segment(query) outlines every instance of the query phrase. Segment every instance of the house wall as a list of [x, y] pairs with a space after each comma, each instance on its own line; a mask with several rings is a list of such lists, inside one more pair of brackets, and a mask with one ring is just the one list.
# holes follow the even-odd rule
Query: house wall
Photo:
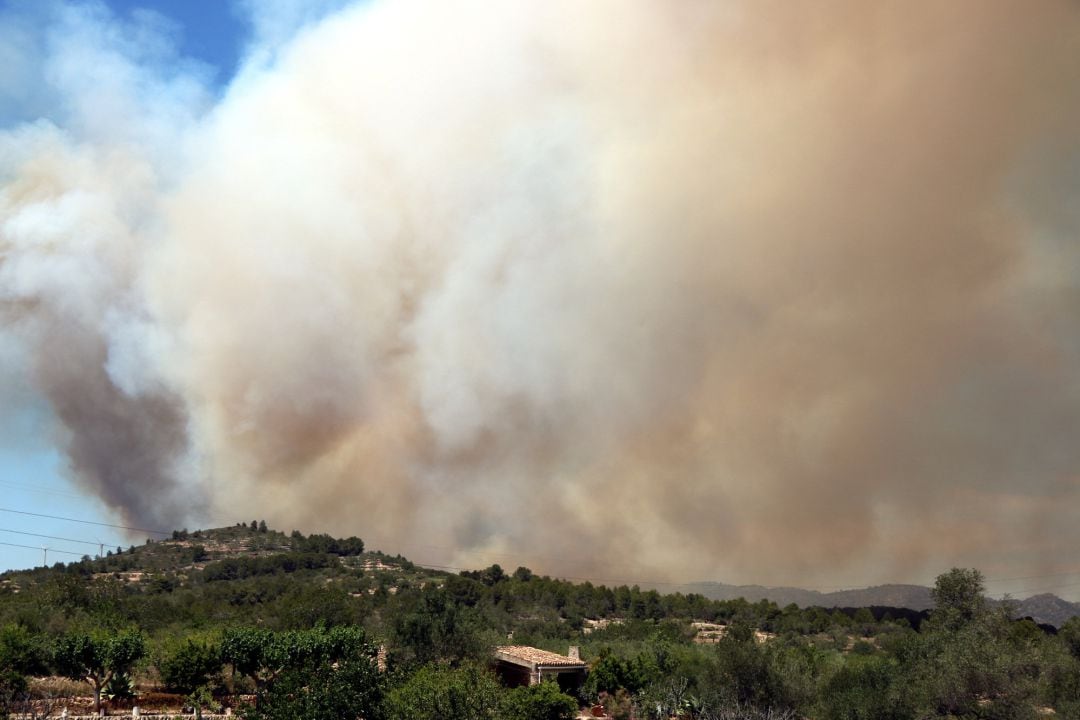
[[500, 660], [496, 664], [496, 672], [503, 684], [508, 687], [518, 687], [533, 684], [532, 679], [532, 674], [529, 668]]

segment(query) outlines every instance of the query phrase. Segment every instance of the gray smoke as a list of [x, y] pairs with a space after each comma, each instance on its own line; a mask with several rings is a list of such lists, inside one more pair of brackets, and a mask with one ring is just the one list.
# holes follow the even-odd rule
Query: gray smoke
[[[247, 63], [219, 101], [209, 101], [201, 70], [169, 55], [167, 34], [134, 33], [99, 15], [67, 9], [68, 32], [116, 63], [101, 79], [116, 97], [108, 104], [73, 79], [56, 89], [66, 115], [4, 132], [0, 205], [0, 292], [78, 480], [135, 521], [178, 524], [201, 517], [265, 516], [272, 526], [358, 534], [425, 560], [529, 565], [544, 571], [609, 578], [701, 578], [815, 584], [924, 579], [950, 564], [978, 565], [990, 578], [1069, 568], [1079, 533], [1069, 511], [1080, 492], [1080, 292], [1075, 193], [1080, 177], [1080, 89], [1073, 80], [1080, 35], [1076, 4], [691, 2], [512, 2], [379, 0], [334, 12], [280, 41], [284, 10], [262, 22]], [[63, 68], [69, 46], [44, 49], [45, 65]]]

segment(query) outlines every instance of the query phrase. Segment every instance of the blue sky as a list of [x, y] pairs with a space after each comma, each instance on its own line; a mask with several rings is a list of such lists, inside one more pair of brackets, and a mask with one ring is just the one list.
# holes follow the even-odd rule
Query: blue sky
[[129, 17], [148, 10], [158, 13], [177, 24], [180, 53], [184, 56], [198, 59], [214, 67], [218, 79], [226, 82], [233, 74], [239, 61], [242, 49], [250, 33], [250, 25], [241, 9], [228, 0], [107, 0], [107, 4], [115, 14], [121, 17]]
[[358, 0], [103, 0], [115, 15], [123, 19], [137, 19], [141, 13], [154, 12], [174, 23], [177, 31], [178, 48], [180, 55], [208, 63], [215, 71], [215, 76], [219, 84], [227, 83], [245, 57], [245, 52], [254, 44], [273, 47], [280, 46], [297, 30], [345, 6], [355, 4]]

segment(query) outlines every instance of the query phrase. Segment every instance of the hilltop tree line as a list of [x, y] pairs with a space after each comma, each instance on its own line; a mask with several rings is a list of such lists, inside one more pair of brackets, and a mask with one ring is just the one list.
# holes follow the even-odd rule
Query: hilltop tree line
[[[238, 694], [253, 694], [256, 702], [241, 709], [247, 718], [569, 718], [578, 705], [600, 701], [618, 717], [744, 718], [777, 717], [853, 720], [921, 720], [925, 718], [1036, 718], [1037, 708], [1053, 708], [1059, 717], [1080, 719], [1080, 620], [1074, 619], [1055, 634], [1027, 620], [1010, 620], [1008, 608], [986, 604], [978, 572], [957, 569], [938, 578], [932, 614], [879, 609], [781, 608], [770, 602], [715, 601], [699, 596], [571, 583], [535, 574], [523, 567], [509, 574], [497, 566], [458, 575], [424, 570], [401, 558], [363, 552], [360, 541], [264, 532], [257, 526], [236, 528], [236, 537], [250, 544], [255, 556], [219, 558], [199, 545], [215, 539], [193, 533], [110, 557], [6, 576], [0, 586], [0, 709], [28, 695], [33, 675], [56, 674], [84, 681], [96, 696], [123, 696], [135, 683], [157, 685], [199, 708], [234, 702]], [[575, 643], [590, 666], [587, 682], [571, 697], [552, 684], [513, 692], [500, 686], [489, 666], [493, 645], [528, 644], [560, 652]], [[711, 644], [696, 643], [694, 621], [722, 625], [723, 636]], [[157, 569], [134, 581], [115, 568], [120, 560]], [[385, 673], [376, 667], [376, 645], [385, 645]], [[368, 560], [392, 569], [365, 572]]]

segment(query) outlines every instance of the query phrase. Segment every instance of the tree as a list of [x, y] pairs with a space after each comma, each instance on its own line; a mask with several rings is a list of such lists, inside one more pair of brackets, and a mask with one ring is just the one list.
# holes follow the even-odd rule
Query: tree
[[468, 658], [477, 659], [488, 652], [480, 636], [484, 621], [475, 608], [456, 604], [448, 589], [430, 586], [420, 590], [399, 594], [391, 620], [392, 636], [400, 659], [420, 664], [442, 660], [458, 663]]
[[247, 628], [228, 629], [223, 635], [220, 650], [222, 661], [231, 665], [233, 672], [250, 677], [255, 683], [257, 688], [272, 675], [275, 665], [272, 647], [274, 640], [273, 632], [265, 629]]
[[983, 595], [982, 575], [976, 570], [954, 569], [938, 577], [933, 593], [936, 606], [929, 623], [924, 623], [919, 633], [907, 635], [890, 649], [907, 674], [907, 694], [920, 717], [965, 717], [1022, 719], [1035, 717], [1035, 700], [1040, 688], [1040, 653], [1044, 637], [1032, 623], [1012, 621], [1007, 606], [989, 607]]
[[260, 520], [257, 527], [258, 532], [262, 533], [266, 533], [268, 530], [267, 524], [266, 524], [265, 520]]
[[234, 670], [252, 678], [259, 696], [265, 695], [264, 690], [281, 676], [290, 671], [310, 671], [315, 668], [353, 659], [371, 661], [376, 651], [367, 641], [362, 628], [345, 626], [330, 629], [318, 628], [312, 630], [279, 632], [250, 628], [231, 629], [224, 633], [221, 645], [221, 659], [232, 665]]
[[498, 583], [508, 579], [503, 569], [498, 564], [494, 564], [489, 567], [482, 570], [474, 571], [462, 571], [460, 575], [478, 581], [488, 586], [493, 586]]
[[984, 595], [984, 579], [982, 573], [976, 569], [955, 568], [937, 577], [932, 593], [935, 604], [934, 619], [944, 626], [955, 630], [970, 622], [987, 610]]
[[70, 633], [62, 636], [57, 640], [54, 650], [54, 665], [60, 674], [74, 680], [85, 680], [91, 684], [94, 694], [94, 714], [100, 713], [102, 689], [118, 674], [128, 673], [146, 653], [145, 641], [139, 631], [125, 631], [117, 634], [100, 634]]

